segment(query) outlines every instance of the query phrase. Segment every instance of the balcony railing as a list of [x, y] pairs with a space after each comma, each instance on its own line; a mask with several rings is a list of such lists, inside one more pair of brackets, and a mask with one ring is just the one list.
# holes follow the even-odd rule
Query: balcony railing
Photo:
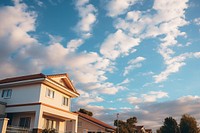
[[6, 133], [30, 133], [33, 131], [31, 129], [27, 128], [18, 127], [14, 126], [7, 126], [7, 128]]

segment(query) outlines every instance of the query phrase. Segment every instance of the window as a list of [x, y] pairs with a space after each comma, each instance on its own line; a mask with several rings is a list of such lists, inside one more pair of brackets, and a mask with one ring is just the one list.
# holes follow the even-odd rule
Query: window
[[46, 91], [46, 96], [50, 98], [54, 98], [54, 91], [47, 88]]
[[63, 105], [68, 106], [68, 98], [67, 97], [63, 97]]
[[30, 125], [31, 117], [23, 117], [21, 118], [20, 119], [19, 126], [25, 128], [30, 128]]
[[6, 89], [8, 90], [3, 90], [2, 93], [2, 97], [5, 98], [11, 98], [12, 90], [10, 89]]

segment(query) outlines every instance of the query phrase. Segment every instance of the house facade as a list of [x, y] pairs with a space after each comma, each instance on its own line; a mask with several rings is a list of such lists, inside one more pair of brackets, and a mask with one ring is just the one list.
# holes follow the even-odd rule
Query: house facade
[[78, 114], [74, 113], [70, 111], [71, 105], [71, 98], [75, 98], [79, 96], [79, 94], [74, 87], [67, 74], [43, 75], [45, 74], [36, 74], [32, 75], [10, 78], [0, 80], [0, 102], [6, 103], [4, 111], [6, 117], [9, 118], [8, 125], [13, 126], [27, 128], [36, 133], [40, 133], [43, 129], [55, 128], [59, 133], [66, 132], [67, 127], [66, 125], [68, 120], [72, 123], [70, 128], [72, 133], [77, 133], [78, 118]]
[[[78, 133], [115, 133], [115, 130], [117, 130], [113, 127], [95, 118], [79, 112], [75, 112], [78, 114]], [[68, 126], [66, 127], [71, 127], [70, 125], [72, 124], [69, 122], [67, 124]], [[71, 130], [70, 128], [69, 131]]]

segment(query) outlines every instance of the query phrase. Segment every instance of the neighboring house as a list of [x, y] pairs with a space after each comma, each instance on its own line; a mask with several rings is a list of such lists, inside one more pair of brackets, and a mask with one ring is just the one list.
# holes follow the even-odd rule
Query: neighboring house
[[[78, 114], [78, 133], [115, 133], [115, 130], [117, 130], [113, 127], [97, 119], [95, 119], [95, 118], [85, 114], [79, 112], [75, 112]], [[67, 125], [69, 125], [71, 124], [69, 121]], [[67, 126], [69, 127], [71, 126]]]
[[135, 133], [152, 133], [152, 129], [145, 129], [144, 126], [135, 126], [136, 129]]
[[71, 102], [71, 98], [79, 97], [79, 94], [74, 87], [67, 74], [43, 75], [45, 74], [35, 74], [33, 75], [23, 76], [11, 78], [0, 80], [0, 100], [2, 103], [6, 103], [5, 110], [6, 117], [9, 118], [8, 125], [21, 127], [28, 128], [35, 133], [39, 133], [42, 129], [55, 128], [59, 133], [66, 132], [66, 125], [67, 121], [71, 121], [72, 124], [71, 131], [73, 133], [77, 132], [78, 114], [70, 112]]
[[136, 130], [136, 133], [146, 133], [144, 126], [135, 126]]
[[145, 129], [146, 133], [153, 133], [152, 130], [153, 129]]

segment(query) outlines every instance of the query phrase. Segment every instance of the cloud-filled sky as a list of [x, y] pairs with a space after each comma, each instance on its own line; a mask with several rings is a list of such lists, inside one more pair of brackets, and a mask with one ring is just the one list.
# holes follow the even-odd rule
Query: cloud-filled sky
[[96, 117], [112, 125], [117, 113], [120, 113], [119, 118], [124, 120], [132, 116], [137, 116], [139, 123], [146, 127], [155, 129], [159, 127], [165, 117], [172, 116], [179, 120], [182, 114], [187, 113], [195, 117], [200, 123], [200, 115], [198, 111], [200, 107], [200, 1], [196, 0], [92, 0], [48, 0], [44, 1], [40, 0], [15, 0], [11, 1], [7, 0], [0, 0], [0, 78], [44, 72], [45, 74], [68, 73], [79, 93], [81, 94], [79, 98], [73, 100], [72, 110], [83, 108], [93, 111]]

